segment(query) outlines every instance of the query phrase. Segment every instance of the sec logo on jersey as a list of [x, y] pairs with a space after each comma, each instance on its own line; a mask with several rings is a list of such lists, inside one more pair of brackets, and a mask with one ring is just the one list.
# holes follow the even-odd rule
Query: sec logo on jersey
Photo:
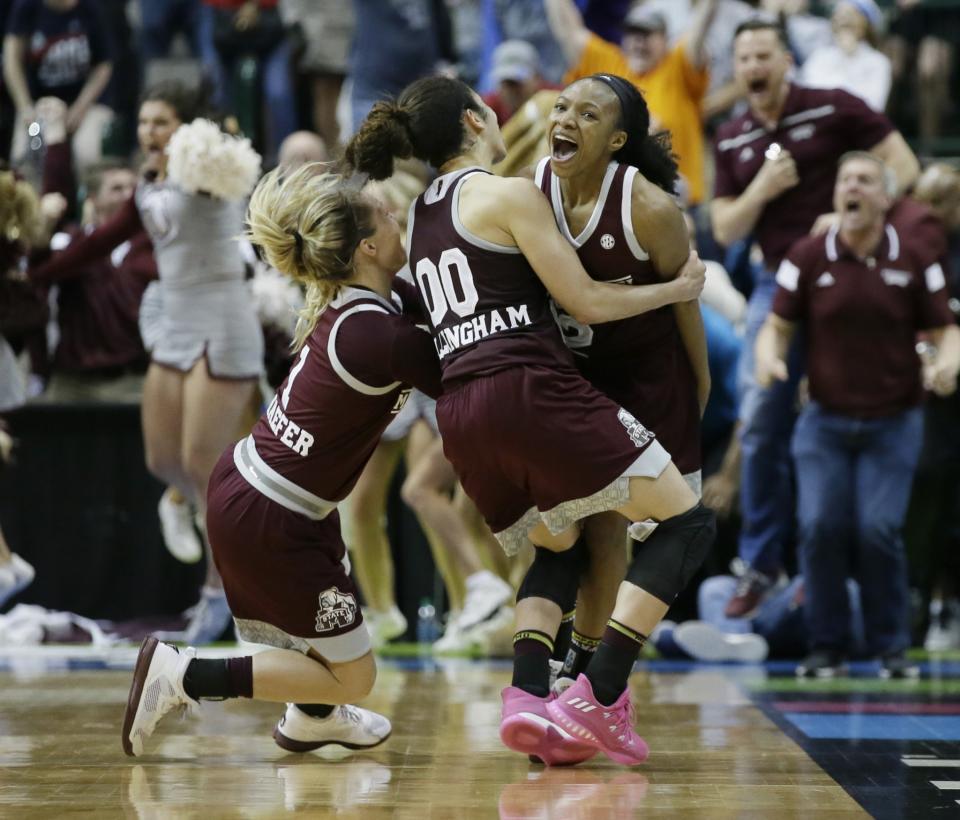
[[600, 242], [602, 248], [606, 250], [611, 250], [615, 245], [615, 239], [611, 234], [607, 233], [602, 236]]

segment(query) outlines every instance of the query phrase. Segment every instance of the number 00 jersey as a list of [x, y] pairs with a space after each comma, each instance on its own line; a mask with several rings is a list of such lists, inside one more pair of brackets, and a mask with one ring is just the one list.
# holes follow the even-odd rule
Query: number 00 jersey
[[[344, 287], [323, 313], [264, 415], [257, 422], [250, 436], [238, 443], [234, 452], [235, 462], [242, 475], [261, 492], [286, 507], [315, 518], [323, 518], [351, 490], [390, 420], [403, 406], [413, 386], [436, 398], [440, 391], [440, 375], [429, 335], [403, 316], [398, 305], [365, 288]], [[417, 297], [407, 283], [394, 281], [395, 297], [407, 304]], [[396, 293], [406, 294], [402, 301]]]
[[538, 363], [550, 366], [571, 366], [570, 354], [565, 349], [551, 310], [548, 292], [518, 248], [494, 243], [470, 233], [459, 219], [459, 197], [462, 184], [474, 174], [488, 172], [470, 167], [439, 176], [410, 207], [407, 248], [414, 279], [421, 296], [446, 384], [517, 366]]

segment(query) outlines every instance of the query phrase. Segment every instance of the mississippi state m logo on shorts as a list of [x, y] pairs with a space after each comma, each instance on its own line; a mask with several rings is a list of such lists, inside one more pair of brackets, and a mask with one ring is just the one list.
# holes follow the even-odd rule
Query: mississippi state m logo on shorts
[[621, 407], [618, 412], [618, 419], [625, 428], [629, 437], [637, 448], [643, 447], [654, 438], [654, 434], [642, 425], [633, 415]]
[[352, 593], [341, 593], [336, 586], [319, 593], [319, 608], [316, 619], [316, 633], [329, 632], [349, 626], [355, 621], [357, 608], [356, 599]]

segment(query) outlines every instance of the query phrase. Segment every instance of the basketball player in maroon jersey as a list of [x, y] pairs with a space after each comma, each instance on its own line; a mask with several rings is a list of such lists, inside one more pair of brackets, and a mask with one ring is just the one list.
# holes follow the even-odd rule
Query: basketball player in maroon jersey
[[[559, 233], [546, 199], [530, 180], [496, 178], [488, 169], [506, 153], [494, 112], [463, 82], [435, 76], [413, 83], [393, 102], [378, 103], [346, 149], [347, 160], [377, 180], [391, 176], [394, 156], [415, 156], [438, 168], [439, 176], [410, 208], [407, 249], [442, 368], [444, 392], [436, 407], [446, 453], [494, 534], [509, 553], [528, 538], [540, 549], [518, 595], [513, 686], [505, 688], [501, 736], [507, 746], [551, 763], [580, 761], [600, 749], [617, 762], [636, 765], [647, 757], [647, 746], [633, 729], [627, 678], [645, 637], [701, 562], [714, 536], [714, 516], [702, 507], [660, 443], [632, 414], [591, 387], [578, 373], [551, 314], [550, 297], [582, 324], [617, 320], [699, 296], [702, 265], [693, 255], [678, 278], [658, 284], [635, 286], [593, 281], [587, 274], [569, 243]], [[579, 537], [579, 520], [604, 510], [617, 510], [633, 522], [649, 519], [661, 522], [629, 569], [589, 677], [583, 676], [562, 697], [574, 705], [548, 700], [549, 658], [561, 616], [559, 601], [577, 580], [563, 556]]]
[[382, 203], [337, 175], [322, 173], [324, 166], [311, 163], [283, 179], [283, 168], [264, 177], [252, 197], [247, 216], [249, 240], [262, 249], [270, 265], [306, 286], [306, 302], [296, 334], [297, 357], [284, 383], [250, 435], [223, 453], [211, 476], [207, 513], [209, 538], [239, 635], [244, 640], [275, 647], [250, 657], [198, 659], [192, 647], [182, 652], [151, 637], [141, 645], [122, 729], [123, 748], [128, 755], [139, 755], [159, 720], [172, 709], [207, 699], [244, 697], [288, 704], [274, 732], [275, 742], [288, 751], [308, 751], [333, 743], [352, 748], [374, 747], [388, 738], [392, 726], [385, 717], [347, 704], [365, 696], [373, 686], [376, 670], [340, 530], [336, 505], [349, 493], [391, 418], [402, 408], [412, 385], [435, 397], [440, 391], [440, 375], [430, 337], [402, 315], [402, 307], [419, 304], [412, 288], [392, 276], [406, 262], [398, 225]]
[[[550, 201], [558, 226], [593, 279], [634, 284], [651, 284], [676, 276], [688, 254], [688, 234], [682, 212], [672, 197], [677, 180], [677, 168], [666, 137], [650, 135], [650, 114], [639, 90], [622, 77], [600, 74], [572, 83], [559, 94], [550, 118], [549, 139], [552, 153], [536, 166], [535, 181]], [[614, 322], [586, 327], [560, 311], [557, 318], [580, 371], [590, 383], [650, 426], [696, 494], [700, 495], [700, 419], [711, 389], [706, 344], [697, 299]], [[621, 516], [602, 512], [583, 523], [589, 558], [582, 582], [570, 648], [562, 672], [574, 681], [593, 656], [626, 570], [626, 522]]]

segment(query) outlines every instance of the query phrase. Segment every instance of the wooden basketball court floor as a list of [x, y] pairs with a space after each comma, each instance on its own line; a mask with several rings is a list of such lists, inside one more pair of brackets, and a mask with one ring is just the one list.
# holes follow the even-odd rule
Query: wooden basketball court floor
[[574, 768], [545, 769], [503, 748], [498, 741], [499, 691], [509, 681], [509, 666], [504, 662], [424, 659], [384, 660], [375, 692], [365, 704], [392, 717], [395, 732], [382, 748], [359, 755], [288, 754], [274, 744], [270, 733], [283, 707], [248, 701], [204, 704], [199, 718], [167, 716], [143, 758], [126, 758], [120, 748], [119, 727], [135, 650], [42, 649], [0, 652], [0, 818], [49, 818], [78, 815], [100, 818], [262, 818], [286, 816], [354, 818], [502, 818], [545, 819], [658, 817], [707, 818], [960, 817], [960, 663], [926, 664], [920, 682], [880, 682], [866, 669], [845, 681], [801, 683], [791, 678], [789, 665], [740, 667], [651, 662], [640, 663], [632, 679], [639, 728], [653, 750], [645, 765], [628, 770], [601, 758]]

